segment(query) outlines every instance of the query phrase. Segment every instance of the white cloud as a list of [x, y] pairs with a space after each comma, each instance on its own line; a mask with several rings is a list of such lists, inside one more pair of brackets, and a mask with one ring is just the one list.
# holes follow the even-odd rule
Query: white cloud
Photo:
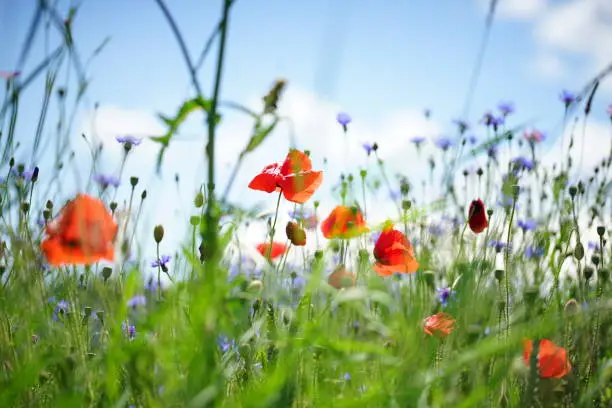
[[537, 55], [533, 63], [533, 67], [538, 75], [540, 75], [549, 79], [559, 79], [563, 78], [566, 74], [566, 69], [564, 64], [560, 57], [554, 53], [550, 52], [548, 53], [541, 53]]
[[548, 0], [499, 0], [497, 11], [499, 17], [503, 18], [519, 20], [527, 20], [532, 19], [540, 15], [545, 11], [548, 4]]

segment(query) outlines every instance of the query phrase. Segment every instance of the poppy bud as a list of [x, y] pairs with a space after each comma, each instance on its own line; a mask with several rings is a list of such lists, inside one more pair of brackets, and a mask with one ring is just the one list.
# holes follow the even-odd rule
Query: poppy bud
[[28, 213], [28, 212], [30, 208], [30, 204], [27, 202], [23, 202], [21, 205], [21, 209], [24, 213]]
[[9, 166], [12, 167], [15, 165], [15, 160], [12, 156], [9, 161]]
[[403, 200], [402, 203], [402, 208], [405, 212], [406, 211], [410, 210], [412, 204], [410, 200]]
[[584, 258], [584, 254], [585, 252], [582, 243], [578, 242], [574, 250], [574, 255], [577, 260], [581, 260]]
[[483, 172], [482, 168], [478, 168], [476, 172], [476, 173], [480, 178], [483, 174]]
[[584, 268], [584, 276], [587, 281], [589, 281], [592, 277], [594, 273], [594, 269], [592, 267], [588, 266]]
[[286, 226], [286, 233], [287, 237], [293, 245], [300, 246], [304, 246], [306, 243], [306, 234], [304, 230], [295, 222], [289, 221]]
[[376, 142], [372, 145], [372, 149], [375, 153], [377, 151], [379, 147], [377, 143]]
[[112, 273], [112, 269], [109, 267], [104, 267], [102, 270], [102, 277], [103, 277], [105, 282], [109, 279]]
[[319, 201], [314, 201], [313, 204], [315, 209], [319, 207], [320, 203]]
[[54, 209], [53, 208], [53, 204], [51, 200], [47, 200], [46, 204], [46, 208], [50, 210]]
[[570, 299], [565, 305], [564, 309], [566, 314], [569, 315], [573, 315], [577, 314], [580, 310], [580, 306], [579, 305], [575, 299]]
[[114, 212], [116, 210], [118, 205], [117, 202], [111, 202], [109, 206], [112, 212]]
[[197, 193], [194, 200], [194, 204], [196, 208], [201, 208], [204, 204], [204, 197], [202, 192], [201, 191]]
[[598, 271], [598, 276], [603, 282], [607, 282], [607, 281], [609, 278], [609, 270], [605, 268], [603, 268]]
[[142, 194], [141, 192], [141, 200], [144, 200], [145, 199], [147, 195], [147, 191], [146, 190], [143, 190]]
[[37, 167], [35, 167], [32, 175], [31, 180], [33, 183], [37, 181], [38, 180], [39, 172], [39, 168]]
[[135, 187], [138, 183], [139, 180], [138, 177], [130, 177], [130, 185], [133, 187]]
[[356, 282], [356, 276], [348, 271], [343, 265], [339, 265], [335, 270], [328, 278], [328, 284], [333, 287], [337, 289], [341, 289], [355, 286]]
[[577, 188], [575, 186], [571, 186], [569, 189], [569, 193], [572, 199], [573, 198], [574, 198], [577, 193]]
[[190, 219], [190, 225], [194, 227], [199, 225], [200, 223], [200, 216], [191, 216]]
[[486, 214], [487, 212], [487, 216], [490, 218], [491, 217], [493, 213], [493, 209], [487, 209]]
[[463, 171], [463, 176], [466, 177], [470, 174], [469, 173], [467, 169], [466, 169], [464, 170]]
[[468, 223], [471, 230], [476, 234], [481, 233], [484, 229], [488, 227], [488, 222], [486, 217], [484, 203], [479, 199], [472, 201], [469, 208], [468, 215]]
[[360, 169], [360, 176], [363, 180], [365, 178], [367, 174], [367, 170], [362, 169], [361, 171]]
[[314, 254], [315, 259], [318, 260], [322, 259], [323, 257], [323, 251], [319, 250], [316, 250]]
[[605, 227], [603, 226], [598, 226], [597, 229], [597, 233], [600, 237], [604, 235], [605, 231]]
[[164, 236], [164, 229], [162, 225], [156, 225], [154, 229], [154, 236], [155, 242], [159, 244], [162, 240]]
[[494, 272], [494, 277], [495, 275], [496, 280], [501, 281], [503, 278], [504, 274], [504, 270], [498, 269], [497, 268]]
[[598, 255], [594, 254], [591, 258], [592, 263], [597, 267], [599, 265], [600, 261], [600, 257]]
[[50, 219], [51, 215], [51, 214], [50, 210], [46, 209], [42, 212], [44, 220], [48, 221]]

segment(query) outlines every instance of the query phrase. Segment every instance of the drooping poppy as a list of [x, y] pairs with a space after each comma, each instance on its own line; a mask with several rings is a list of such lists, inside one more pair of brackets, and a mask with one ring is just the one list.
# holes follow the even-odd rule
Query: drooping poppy
[[257, 244], [256, 248], [261, 255], [267, 258], [268, 257], [271, 259], [275, 259], [284, 254], [287, 248], [283, 243], [275, 242], [270, 243], [269, 241], [265, 243]]
[[304, 246], [306, 243], [306, 234], [303, 228], [302, 228], [295, 222], [289, 221], [286, 226], [286, 233], [287, 237], [293, 245], [298, 246]]
[[483, 202], [479, 199], [472, 201], [469, 208], [468, 217], [468, 223], [471, 230], [476, 234], [481, 233], [484, 229], [488, 227], [488, 221], [486, 215], [485, 207]]
[[46, 227], [47, 238], [41, 243], [41, 249], [50, 265], [57, 266], [68, 264], [90, 264], [103, 260], [114, 261], [114, 242], [118, 228], [110, 213], [101, 200], [84, 194], [79, 194], [61, 210], [59, 217]]
[[326, 219], [321, 224], [321, 230], [325, 238], [330, 239], [336, 238], [345, 239], [355, 238], [368, 230], [364, 219], [359, 208], [355, 207], [337, 206], [332, 211]]
[[393, 224], [387, 224], [376, 241], [374, 249], [374, 256], [377, 261], [374, 266], [375, 271], [382, 276], [389, 276], [395, 273], [413, 273], [417, 271], [419, 265], [414, 256], [414, 251], [410, 242], [403, 233], [393, 228]]
[[328, 284], [333, 287], [337, 289], [347, 288], [350, 287], [354, 287], [356, 283], [356, 276], [348, 271], [343, 265], [339, 265], [328, 277]]
[[314, 193], [321, 184], [323, 179], [323, 171], [313, 171], [310, 158], [304, 153], [293, 148], [287, 155], [283, 163], [275, 163], [267, 166], [256, 176], [252, 180], [248, 186], [250, 189], [262, 191], [269, 193], [276, 191], [282, 191], [285, 198], [289, 201], [301, 204], [305, 203]]
[[440, 312], [428, 317], [424, 319], [424, 333], [435, 336], [440, 338], [447, 337], [454, 329], [456, 321], [449, 313]]
[[[570, 372], [572, 367], [569, 361], [566, 350], [562, 347], [558, 346], [550, 340], [543, 339], [539, 341], [538, 361], [539, 375], [544, 378], [562, 378]], [[524, 349], [523, 356], [524, 363], [528, 366], [530, 365], [531, 356], [533, 348], [533, 344], [532, 340], [526, 339], [523, 342]]]

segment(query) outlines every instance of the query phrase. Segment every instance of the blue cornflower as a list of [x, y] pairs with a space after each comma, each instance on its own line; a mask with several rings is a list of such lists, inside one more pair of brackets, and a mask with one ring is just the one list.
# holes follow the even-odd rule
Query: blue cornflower
[[128, 144], [133, 146], [137, 146], [138, 145], [142, 142], [142, 138], [138, 138], [130, 135], [125, 135], [127, 136], [117, 136], [116, 138], [117, 142], [121, 143], [122, 144]]
[[524, 255], [529, 259], [539, 258], [540, 257], [544, 255], [544, 249], [542, 248], [532, 246], [528, 246], [525, 250]]
[[439, 300], [442, 305], [445, 306], [447, 305], [449, 297], [454, 294], [454, 290], [453, 292], [450, 288], [438, 288], [437, 291], [439, 296]]
[[57, 321], [59, 318], [69, 312], [69, 310], [70, 306], [68, 302], [64, 300], [59, 300], [61, 301], [58, 301], [54, 309], [53, 320]]
[[495, 248], [496, 252], [501, 252], [501, 250], [507, 247], [507, 244], [504, 242], [496, 240], [490, 240], [489, 242], [489, 246]]
[[347, 373], [344, 373], [343, 378], [346, 382], [347, 381], [351, 380], [351, 376], [350, 373], [346, 372]]
[[445, 231], [443, 226], [439, 224], [433, 224], [428, 227], [428, 232], [432, 235], [436, 236], [440, 236], [444, 234]]
[[347, 113], [338, 113], [336, 119], [339, 124], [346, 130], [347, 125], [350, 123], [351, 123], [352, 119]]
[[401, 196], [401, 195], [400, 191], [394, 190], [393, 190], [389, 192], [389, 195], [390, 199], [394, 200], [394, 201], [399, 199]]
[[471, 134], [473, 135], [471, 135], [467, 137], [467, 141], [472, 145], [475, 145], [477, 143], [478, 139], [475, 135]]
[[12, 168], [11, 172], [15, 178], [22, 180], [29, 181], [32, 179], [34, 172], [33, 170], [24, 170], [26, 169], [21, 170], [21, 171], [16, 168]]
[[500, 112], [504, 117], [509, 115], [515, 112], [515, 108], [513, 103], [511, 102], [500, 102], [497, 107]]
[[533, 220], [518, 220], [517, 224], [524, 232], [527, 231], [531, 231], [535, 229], [536, 229], [537, 225], [535, 221]]
[[599, 251], [600, 249], [600, 244], [597, 242], [593, 241], [589, 241], [587, 245], [588, 245], [588, 248], [595, 251]]
[[160, 267], [163, 268], [167, 267], [167, 263], [173, 258], [169, 255], [163, 255], [158, 259], [154, 260], [151, 264], [151, 267], [156, 268]]
[[363, 143], [362, 146], [366, 152], [368, 156], [370, 155], [373, 150], [373, 146], [371, 144], [367, 143]]
[[135, 325], [130, 325], [124, 322], [123, 321], [121, 325], [123, 333], [128, 337], [130, 341], [134, 339], [136, 335], [136, 330]]
[[452, 121], [457, 125], [460, 134], [462, 134], [467, 130], [468, 130], [470, 126], [469, 125], [467, 122], [461, 119], [456, 119]]
[[495, 160], [497, 157], [498, 149], [496, 144], [489, 146], [487, 149], [487, 154], [490, 158]]
[[490, 122], [490, 125], [495, 129], [493, 130], [497, 130], [498, 127], [502, 126], [505, 122], [505, 120], [503, 116], [496, 116], [498, 117], [493, 117]]
[[521, 157], [514, 158], [511, 162], [517, 166], [518, 170], [520, 170], [525, 169], [529, 171], [533, 169], [534, 167], [534, 163], [532, 160], [525, 157], [519, 156]]
[[136, 295], [127, 301], [127, 306], [131, 308], [135, 308], [138, 306], [142, 306], [146, 305], [146, 297], [143, 295]]
[[516, 208], [520, 207], [516, 204], [514, 199], [511, 195], [507, 195], [502, 193], [500, 198], [498, 202], [498, 205], [504, 207], [512, 207], [514, 204]]
[[576, 100], [576, 95], [573, 93], [569, 91], [564, 89], [559, 96], [560, 99], [565, 105], [567, 107], [573, 102]]
[[486, 112], [483, 116], [482, 122], [484, 125], [488, 127], [492, 125], [493, 121], [495, 120], [495, 116], [490, 112]]
[[418, 147], [425, 141], [425, 139], [424, 137], [416, 136], [411, 138], [410, 141]]
[[219, 336], [217, 342], [218, 345], [222, 353], [224, 353], [228, 352], [231, 348], [235, 346], [235, 341], [233, 340], [230, 341], [226, 336]]
[[104, 189], [105, 189], [109, 186], [111, 186], [118, 187], [120, 183], [119, 179], [114, 176], [110, 175], [97, 174], [93, 176], [94, 181], [95, 181]]
[[444, 137], [439, 137], [435, 142], [436, 146], [444, 151], [445, 151], [452, 146], [453, 146], [453, 142], [448, 138]]

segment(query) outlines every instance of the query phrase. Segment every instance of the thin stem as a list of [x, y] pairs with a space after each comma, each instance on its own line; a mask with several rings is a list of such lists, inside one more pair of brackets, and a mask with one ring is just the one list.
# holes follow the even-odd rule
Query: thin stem
[[509, 301], [510, 296], [509, 281], [509, 258], [511, 241], [511, 237], [513, 221], [516, 205], [517, 194], [513, 194], [513, 202], [512, 209], [510, 215], [508, 227], [507, 239], [506, 246], [504, 264], [504, 275], [506, 294], [506, 334], [508, 337], [509, 333], [510, 319], [509, 315], [510, 311]]

